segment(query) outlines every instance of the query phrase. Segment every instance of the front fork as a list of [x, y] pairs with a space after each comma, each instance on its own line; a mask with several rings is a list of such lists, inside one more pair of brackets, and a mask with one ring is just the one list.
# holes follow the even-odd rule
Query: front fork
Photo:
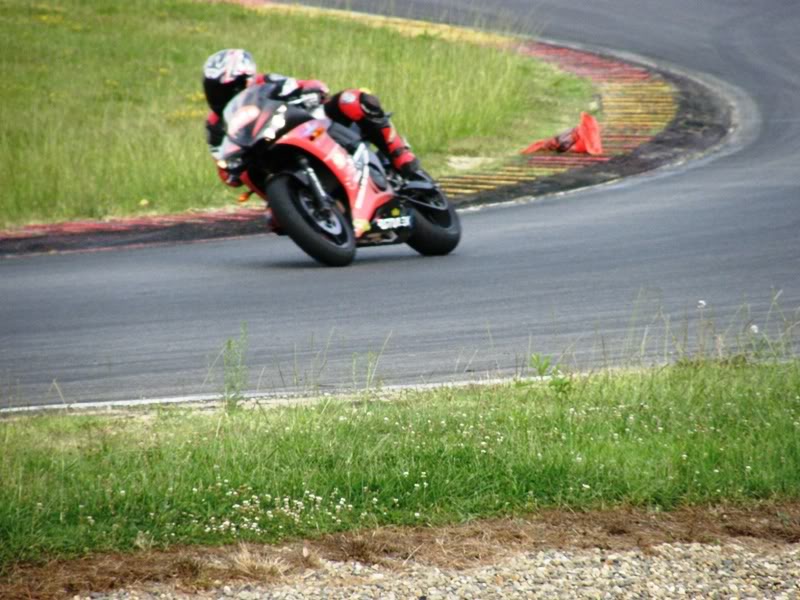
[[334, 200], [324, 189], [316, 173], [305, 157], [301, 156], [298, 159], [298, 163], [302, 171], [308, 178], [310, 183], [310, 187], [315, 199], [316, 208], [319, 210], [329, 210], [334, 204]]

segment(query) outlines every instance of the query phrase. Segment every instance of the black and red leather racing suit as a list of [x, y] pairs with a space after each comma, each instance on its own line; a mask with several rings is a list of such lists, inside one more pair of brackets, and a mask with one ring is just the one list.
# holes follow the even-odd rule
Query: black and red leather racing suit
[[[390, 158], [394, 167], [406, 176], [412, 174], [420, 170], [418, 160], [401, 137], [397, 133], [389, 118], [385, 113], [377, 97], [367, 91], [358, 89], [347, 89], [328, 97], [329, 89], [323, 82], [316, 80], [299, 80], [275, 74], [261, 74], [256, 76], [250, 85], [264, 85], [271, 86], [270, 97], [281, 100], [290, 100], [308, 96], [310, 104], [306, 108], [313, 108], [314, 104], [322, 104], [327, 116], [334, 121], [346, 126], [356, 123], [365, 139], [372, 143]], [[216, 160], [220, 158], [218, 152], [225, 135], [225, 125], [221, 115], [210, 110], [206, 120], [206, 130], [207, 140], [212, 156]], [[237, 187], [243, 185], [239, 177], [218, 166], [218, 175], [223, 182], [232, 187]]]

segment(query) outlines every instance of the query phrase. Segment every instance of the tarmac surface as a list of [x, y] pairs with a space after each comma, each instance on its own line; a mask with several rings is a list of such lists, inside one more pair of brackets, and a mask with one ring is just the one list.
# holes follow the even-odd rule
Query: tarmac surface
[[[722, 115], [729, 109], [731, 133], [707, 150], [689, 153], [655, 170], [580, 191], [463, 212], [464, 241], [450, 257], [423, 259], [405, 247], [366, 249], [348, 269], [323, 269], [312, 262], [286, 239], [261, 234], [203, 243], [150, 245], [107, 252], [30, 255], [0, 261], [0, 401], [6, 407], [219, 394], [222, 385], [221, 348], [246, 328], [249, 387], [262, 392], [331, 391], [369, 386], [478, 379], [521, 373], [531, 352], [549, 355], [574, 368], [675, 358], [714, 325], [716, 347], [731, 349], [754, 324], [762, 335], [797, 343], [800, 302], [800, 180], [798, 172], [800, 125], [797, 115], [800, 12], [794, 2], [774, 0], [754, 6], [713, 0], [700, 7], [688, 0], [660, 3], [653, 0], [585, 3], [570, 0], [538, 2], [529, 32], [631, 62], [651, 65], [658, 72], [684, 79], [721, 101]], [[410, 2], [407, 6], [421, 16], [445, 13], [474, 24], [475, 15], [453, 2]], [[483, 8], [488, 18], [502, 9], [519, 16], [517, 25], [525, 27], [529, 4], [509, 0]], [[708, 124], [691, 109], [685, 122], [703, 132]], [[674, 139], [654, 137], [655, 150], [671, 146]], [[727, 126], [724, 119], [709, 126], [719, 136]], [[640, 158], [651, 158], [650, 145]]]

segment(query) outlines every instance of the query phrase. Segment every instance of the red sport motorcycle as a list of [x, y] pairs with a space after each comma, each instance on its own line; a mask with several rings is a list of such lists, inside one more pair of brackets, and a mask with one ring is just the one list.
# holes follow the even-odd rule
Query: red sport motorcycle
[[446, 255], [459, 244], [461, 232], [460, 222], [454, 207], [434, 181], [407, 181], [393, 169], [388, 158], [372, 150], [356, 131], [308, 111], [297, 104], [270, 98], [266, 86], [252, 86], [241, 92], [225, 107], [226, 136], [222, 145], [219, 166], [240, 175], [249, 189], [265, 199], [272, 211], [276, 232], [288, 235], [302, 250], [321, 263], [332, 266], [345, 266], [353, 261], [357, 247], [406, 243], [422, 255]]

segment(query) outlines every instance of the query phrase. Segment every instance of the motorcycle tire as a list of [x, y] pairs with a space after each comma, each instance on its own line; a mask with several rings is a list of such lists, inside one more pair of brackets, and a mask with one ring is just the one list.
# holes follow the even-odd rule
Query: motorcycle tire
[[427, 210], [419, 206], [415, 206], [411, 209], [414, 223], [413, 231], [406, 243], [418, 253], [427, 256], [438, 256], [448, 254], [454, 250], [460, 241], [461, 233], [460, 219], [453, 205], [444, 197], [447, 206], [446, 210], [435, 209]]
[[327, 215], [316, 209], [312, 191], [292, 176], [279, 176], [268, 182], [265, 190], [271, 208], [286, 234], [307, 254], [319, 262], [329, 266], [347, 266], [354, 260], [356, 249], [356, 242], [350, 218], [335, 206], [327, 209]]

